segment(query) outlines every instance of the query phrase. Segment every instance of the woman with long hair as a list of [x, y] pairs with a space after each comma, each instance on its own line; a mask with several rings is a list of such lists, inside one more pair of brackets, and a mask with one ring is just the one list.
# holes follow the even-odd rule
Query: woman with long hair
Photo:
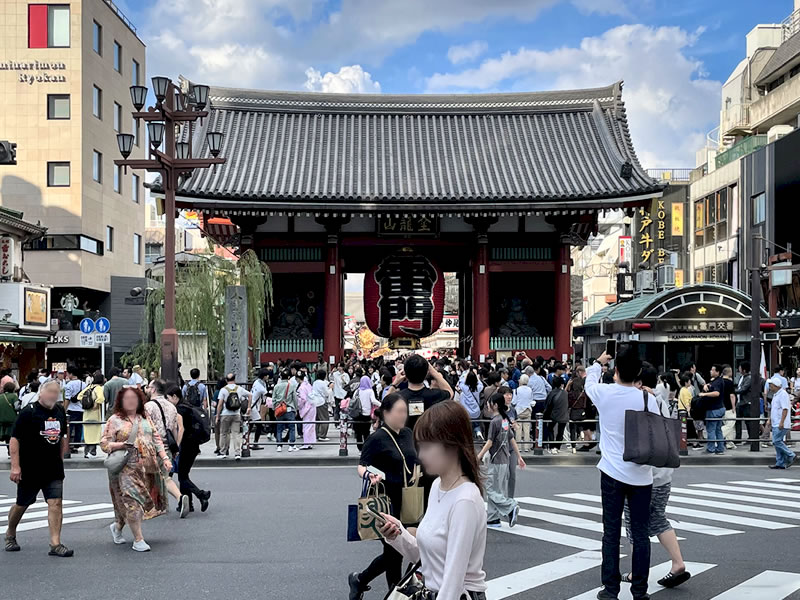
[[508, 497], [509, 459], [512, 449], [516, 454], [519, 468], [525, 468], [525, 462], [521, 457], [507, 411], [506, 400], [504, 394], [496, 393], [487, 401], [493, 416], [489, 426], [489, 431], [486, 443], [478, 454], [479, 462], [487, 453], [491, 454], [488, 469], [489, 474], [487, 488], [488, 512], [488, 526], [497, 528], [501, 527], [501, 518], [507, 518], [510, 527], [514, 527], [517, 520], [519, 508], [515, 499]]
[[82, 390], [78, 395], [78, 401], [83, 402], [86, 396], [90, 398], [94, 397], [94, 403], [88, 408], [84, 408], [83, 420], [87, 422], [92, 421], [96, 421], [100, 423], [96, 425], [84, 425], [83, 433], [84, 437], [84, 458], [89, 459], [89, 457], [96, 458], [96, 447], [100, 442], [102, 434], [102, 408], [105, 402], [103, 385], [105, 384], [105, 377], [100, 371], [96, 371], [93, 375], [92, 383]]
[[[375, 413], [381, 427], [366, 439], [362, 450], [357, 471], [361, 479], [367, 474], [372, 484], [382, 483], [391, 501], [391, 514], [399, 519], [402, 506], [402, 490], [405, 484], [410, 483], [414, 468], [418, 463], [412, 430], [405, 426], [408, 415], [408, 406], [399, 393], [392, 393], [385, 397]], [[349, 600], [362, 600], [364, 592], [369, 590], [369, 584], [383, 573], [390, 590], [401, 580], [403, 556], [382, 539], [383, 551], [364, 571], [351, 573], [348, 579], [349, 589]], [[367, 469], [371, 466], [385, 474], [385, 479], [380, 475]]]
[[311, 396], [312, 395], [313, 387], [308, 381], [305, 370], [298, 370], [295, 376], [298, 384], [297, 395], [298, 410], [300, 419], [304, 422], [302, 428], [303, 444], [300, 450], [311, 450], [317, 441], [314, 421], [316, 420], [317, 409]]
[[[200, 502], [202, 513], [208, 509], [211, 492], [207, 490], [202, 490], [190, 480], [189, 475], [199, 451], [199, 442], [195, 436], [193, 424], [195, 417], [195, 407], [183, 396], [181, 387], [175, 382], [167, 381], [165, 391], [166, 399], [175, 406], [182, 424], [180, 439], [177, 440], [179, 444], [179, 452], [177, 458], [177, 470], [180, 493], [183, 498], [187, 499], [188, 507], [187, 512], [194, 512], [193, 496], [197, 498]], [[178, 510], [183, 514], [182, 500]]]
[[414, 536], [406, 530], [397, 518], [391, 515], [384, 515], [386, 522], [380, 531], [388, 543], [410, 561], [421, 561], [421, 572], [429, 589], [437, 594], [437, 600], [460, 600], [465, 594], [472, 600], [484, 600], [486, 587], [483, 565], [486, 543], [486, 511], [482, 495], [483, 488], [473, 442], [471, 422], [467, 413], [461, 405], [455, 402], [440, 402], [427, 409], [415, 424], [414, 437], [418, 447], [419, 457], [426, 473], [437, 476], [432, 485], [427, 511]]
[[[107, 454], [128, 448], [130, 440], [132, 445], [128, 461], [120, 472], [115, 474], [109, 473], [109, 484], [115, 515], [115, 522], [110, 525], [114, 544], [127, 543], [121, 532], [126, 523], [134, 535], [133, 549], [140, 552], [150, 551], [150, 546], [142, 539], [142, 520], [147, 520], [166, 513], [168, 506], [166, 485], [172, 465], [163, 443], [155, 426], [146, 415], [144, 394], [138, 386], [127, 385], [120, 389], [115, 400], [113, 413], [106, 423], [100, 447]], [[131, 431], [135, 426], [136, 431], [131, 442]]]

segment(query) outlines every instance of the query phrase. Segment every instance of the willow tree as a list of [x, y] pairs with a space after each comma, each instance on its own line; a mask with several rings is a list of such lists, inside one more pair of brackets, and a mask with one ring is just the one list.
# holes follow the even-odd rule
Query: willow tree
[[[253, 348], [258, 352], [273, 304], [271, 272], [266, 264], [261, 262], [254, 251], [248, 250], [238, 259], [238, 264], [212, 254], [197, 254], [197, 259], [176, 268], [176, 327], [178, 331], [198, 335], [205, 335], [207, 340], [209, 365], [213, 371], [220, 372], [224, 369], [225, 315], [225, 288], [230, 285], [245, 285], [248, 302], [248, 324]], [[122, 357], [122, 364], [129, 365], [138, 364], [148, 370], [158, 370], [160, 366], [160, 334], [164, 325], [164, 290], [162, 286], [148, 294], [143, 325], [143, 340]], [[156, 343], [147, 342], [151, 329], [156, 332]]]

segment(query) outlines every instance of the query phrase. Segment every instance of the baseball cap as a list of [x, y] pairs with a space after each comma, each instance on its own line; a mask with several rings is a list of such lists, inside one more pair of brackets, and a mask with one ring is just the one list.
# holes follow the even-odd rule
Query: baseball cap
[[775, 386], [779, 388], [783, 388], [783, 381], [781, 377], [777, 375], [773, 375], [768, 381], [768, 383]]

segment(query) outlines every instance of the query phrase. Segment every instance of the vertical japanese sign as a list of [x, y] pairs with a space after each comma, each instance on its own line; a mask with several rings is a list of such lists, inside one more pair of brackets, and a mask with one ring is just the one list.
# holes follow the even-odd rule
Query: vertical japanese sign
[[683, 202], [672, 202], [671, 207], [672, 222], [671, 231], [671, 235], [674, 237], [682, 237], [684, 229], [684, 206]]
[[631, 236], [620, 236], [619, 241], [619, 263], [617, 264], [628, 263], [629, 269], [633, 269], [634, 266], [632, 262], [632, 240]]
[[226, 286], [225, 294], [225, 372], [235, 374], [237, 383], [246, 383], [248, 379], [248, 322], [246, 290], [245, 286]]
[[13, 277], [14, 265], [14, 239], [9, 236], [0, 237], [0, 278], [9, 278]]

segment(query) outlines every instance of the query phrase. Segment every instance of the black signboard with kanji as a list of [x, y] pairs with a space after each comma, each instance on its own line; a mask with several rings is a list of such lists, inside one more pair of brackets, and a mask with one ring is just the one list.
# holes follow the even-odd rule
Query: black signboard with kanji
[[395, 236], [410, 237], [427, 237], [436, 236], [439, 231], [439, 219], [437, 215], [418, 215], [414, 216], [404, 215], [397, 217], [393, 215], [380, 215], [377, 219], [377, 227], [378, 235], [389, 237]]

